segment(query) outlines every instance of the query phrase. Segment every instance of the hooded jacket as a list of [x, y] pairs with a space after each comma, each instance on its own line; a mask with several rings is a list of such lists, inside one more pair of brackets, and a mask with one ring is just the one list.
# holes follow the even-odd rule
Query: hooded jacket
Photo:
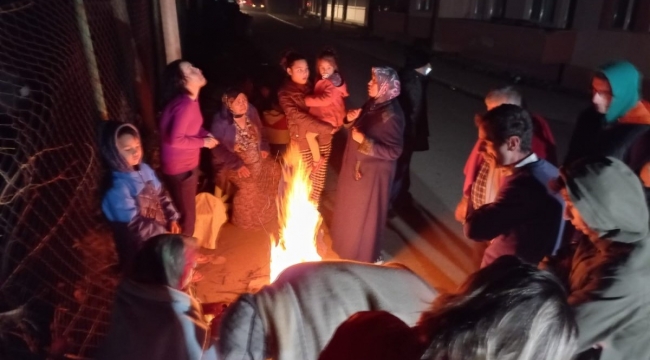
[[135, 254], [145, 240], [153, 236], [167, 232], [167, 227], [170, 221], [177, 221], [180, 217], [171, 200], [167, 195], [155, 173], [147, 164], [141, 163], [135, 168], [128, 165], [117, 149], [117, 134], [123, 127], [129, 127], [138, 132], [132, 124], [111, 121], [106, 123], [102, 133], [101, 146], [102, 154], [111, 169], [112, 185], [105, 194], [102, 201], [102, 211], [113, 227], [116, 246], [122, 269], [128, 268]]
[[347, 86], [341, 77], [339, 73], [334, 73], [327, 78], [322, 78], [317, 81], [315, 85], [313, 94], [305, 97], [305, 103], [309, 108], [309, 113], [315, 117], [330, 124], [335, 127], [339, 127], [343, 125], [344, 120], [346, 116], [346, 112], [344, 98], [348, 96]]
[[579, 332], [579, 351], [585, 351], [596, 345], [602, 347], [601, 360], [646, 359], [650, 356], [650, 255], [649, 216], [639, 179], [625, 164], [611, 157], [593, 161], [579, 161], [562, 174], [571, 201], [587, 225], [600, 234], [600, 238], [594, 241], [584, 237], [580, 240], [572, 257], [564, 265], [564, 273], [568, 274], [569, 302], [575, 308]]
[[576, 124], [571, 140], [565, 164], [569, 164], [574, 161], [586, 156], [611, 156], [622, 160], [638, 174], [643, 164], [650, 160], [650, 103], [640, 99], [640, 86], [642, 78], [641, 74], [630, 62], [620, 61], [603, 66], [600, 71], [607, 79], [612, 90], [612, 98], [607, 112], [604, 116], [591, 108], [582, 113]]

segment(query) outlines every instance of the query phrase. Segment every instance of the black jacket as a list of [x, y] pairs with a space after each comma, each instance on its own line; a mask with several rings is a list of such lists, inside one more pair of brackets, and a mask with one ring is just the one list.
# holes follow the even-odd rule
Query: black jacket
[[429, 150], [428, 139], [429, 135], [428, 120], [427, 97], [427, 90], [428, 80], [425, 76], [412, 69], [403, 69], [399, 74], [401, 86], [401, 93], [398, 99], [405, 115], [405, 126], [404, 137], [405, 145], [411, 145], [414, 151], [425, 151]]

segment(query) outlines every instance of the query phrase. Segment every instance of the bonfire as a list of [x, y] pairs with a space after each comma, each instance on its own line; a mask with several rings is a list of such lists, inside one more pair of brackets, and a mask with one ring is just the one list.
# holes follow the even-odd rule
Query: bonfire
[[277, 201], [279, 228], [279, 239], [271, 238], [270, 282], [273, 282], [284, 269], [292, 265], [304, 262], [320, 261], [321, 257], [318, 252], [317, 242], [322, 241], [322, 234], [318, 237], [322, 218], [317, 208], [317, 204], [310, 199], [312, 187], [312, 182], [309, 178], [310, 171], [303, 160], [299, 150], [296, 146], [292, 145], [288, 149], [284, 156], [281, 185]]

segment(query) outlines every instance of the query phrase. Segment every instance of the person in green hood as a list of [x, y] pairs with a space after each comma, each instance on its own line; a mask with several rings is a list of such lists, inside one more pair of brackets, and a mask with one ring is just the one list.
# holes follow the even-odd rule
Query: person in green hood
[[561, 193], [566, 203], [565, 215], [582, 235], [563, 258], [554, 258], [549, 266], [567, 285], [569, 294], [568, 301], [574, 308], [579, 329], [578, 350], [584, 353], [577, 359], [625, 360], [647, 359], [650, 355], [650, 233], [648, 206], [644, 200], [642, 186], [638, 177], [621, 161], [612, 157], [583, 158], [560, 171], [561, 175], [554, 183], [555, 189]]
[[625, 162], [637, 175], [641, 175], [642, 168], [650, 161], [650, 103], [640, 98], [642, 75], [634, 65], [626, 61], [617, 61], [602, 66], [592, 79], [592, 99], [593, 107], [582, 113], [577, 122], [570, 142], [569, 151], [564, 163], [568, 164], [585, 156], [612, 156]]

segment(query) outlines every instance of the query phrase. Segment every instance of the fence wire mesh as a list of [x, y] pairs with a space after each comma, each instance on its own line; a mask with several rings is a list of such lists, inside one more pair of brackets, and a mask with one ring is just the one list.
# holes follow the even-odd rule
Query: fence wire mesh
[[156, 42], [159, 25], [154, 0], [34, 0], [12, 1], [0, 0], [0, 163], [0, 359], [59, 358], [91, 358], [107, 327], [116, 277], [113, 267], [116, 261], [111, 234], [104, 222], [100, 207], [101, 187], [103, 172], [96, 145], [96, 131], [104, 105], [109, 118], [135, 123], [144, 130], [150, 129], [153, 119], [153, 89], [159, 60]]

